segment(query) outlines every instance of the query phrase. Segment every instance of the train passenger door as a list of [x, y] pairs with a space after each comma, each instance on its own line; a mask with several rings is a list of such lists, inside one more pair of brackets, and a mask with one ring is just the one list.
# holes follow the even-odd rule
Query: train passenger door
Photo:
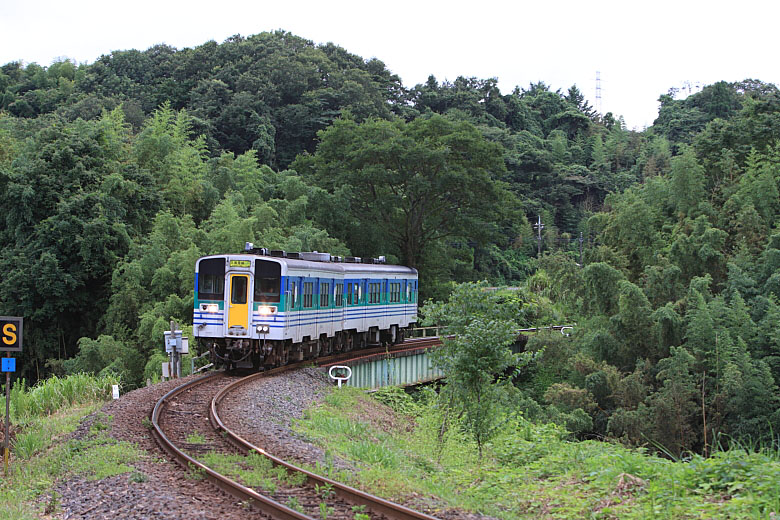
[[285, 312], [289, 312], [293, 311], [297, 308], [298, 298], [298, 278], [287, 277], [287, 284], [285, 306]]
[[407, 304], [408, 302], [407, 287], [408, 281], [403, 279], [401, 286], [401, 294], [400, 298], [401, 298], [404, 320], [404, 326], [407, 326], [406, 319], [408, 312]]
[[244, 274], [230, 274], [230, 294], [228, 316], [228, 329], [239, 326], [248, 331], [249, 319], [249, 301], [248, 297], [249, 283], [249, 276]]
[[287, 277], [287, 283], [285, 309], [285, 314], [284, 319], [286, 330], [285, 338], [292, 338], [294, 342], [299, 342], [301, 338], [299, 327], [299, 314], [298, 309], [300, 306], [300, 295], [299, 293], [300, 277]]
[[334, 304], [336, 308], [337, 318], [339, 323], [338, 328], [339, 331], [343, 331], [346, 327], [346, 313], [344, 291], [346, 284], [343, 279], [339, 281], [334, 281]]

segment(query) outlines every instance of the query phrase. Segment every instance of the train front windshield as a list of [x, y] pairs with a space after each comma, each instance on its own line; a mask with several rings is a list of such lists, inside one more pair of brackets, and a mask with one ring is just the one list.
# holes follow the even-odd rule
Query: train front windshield
[[255, 278], [254, 299], [257, 302], [270, 303], [280, 303], [281, 273], [281, 264], [274, 262], [258, 260], [255, 263]]
[[198, 276], [198, 300], [224, 300], [225, 264], [224, 258], [213, 258], [200, 260]]

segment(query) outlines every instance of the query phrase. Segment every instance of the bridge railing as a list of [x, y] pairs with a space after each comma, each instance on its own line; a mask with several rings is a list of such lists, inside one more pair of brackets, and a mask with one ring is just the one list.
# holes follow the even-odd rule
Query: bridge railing
[[436, 326], [430, 327], [421, 327], [413, 328], [411, 332], [412, 332], [412, 337], [416, 338], [423, 337], [435, 337], [439, 336], [440, 327]]
[[[563, 334], [568, 336], [574, 328], [574, 324], [570, 325], [558, 325], [538, 327], [520, 329], [516, 332], [520, 333], [533, 332], [538, 332], [546, 330], [551, 330], [559, 331]], [[431, 326], [429, 327], [417, 327], [412, 329], [411, 333], [411, 337], [417, 338], [422, 337], [435, 337], [439, 336], [440, 326]]]

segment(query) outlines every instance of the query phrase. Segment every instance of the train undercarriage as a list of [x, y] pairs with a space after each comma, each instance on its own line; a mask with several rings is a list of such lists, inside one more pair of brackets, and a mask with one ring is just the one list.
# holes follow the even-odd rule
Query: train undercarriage
[[290, 340], [274, 340], [239, 338], [203, 338], [199, 339], [201, 353], [207, 348], [210, 353], [211, 361], [216, 366], [221, 366], [228, 370], [239, 368], [251, 368], [257, 370], [269, 369], [292, 363], [316, 358], [336, 353], [362, 349], [371, 346], [393, 345], [403, 342], [411, 327], [405, 328], [394, 325], [387, 329], [381, 329], [374, 327], [365, 332], [358, 332], [354, 330], [337, 332], [332, 338], [323, 334], [318, 338], [303, 337], [303, 341], [295, 343]]

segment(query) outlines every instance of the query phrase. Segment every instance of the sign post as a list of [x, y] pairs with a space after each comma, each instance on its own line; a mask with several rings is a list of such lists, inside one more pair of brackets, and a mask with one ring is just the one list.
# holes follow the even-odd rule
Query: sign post
[[11, 352], [22, 352], [23, 318], [19, 317], [10, 317], [0, 316], [0, 351], [7, 352], [6, 358], [2, 359], [2, 372], [6, 372], [6, 407], [3, 458], [4, 462], [4, 474], [7, 478], [8, 472], [9, 451], [10, 433], [10, 374], [16, 370], [16, 359], [11, 357]]
[[179, 349], [178, 347], [181, 340], [181, 332], [176, 330], [176, 323], [172, 320], [170, 323], [170, 332], [165, 334], [165, 338], [166, 350], [170, 357], [171, 366], [170, 371], [170, 375], [173, 379], [179, 377], [180, 373], [178, 367], [179, 357], [178, 353]]
[[338, 387], [341, 388], [342, 386], [342, 382], [348, 381], [352, 375], [352, 371], [350, 367], [345, 365], [335, 365], [330, 367], [328, 374], [330, 378], [336, 380], [338, 383]]
[[[171, 331], [164, 331], [164, 340], [166, 351], [169, 355], [169, 376], [172, 378], [181, 378], [181, 354], [188, 354], [188, 338], [182, 336], [183, 330], [177, 330], [175, 321], [170, 321]], [[165, 377], [165, 372], [162, 376]]]
[[[10, 427], [10, 371], [6, 371], [6, 408], [4, 438], [4, 454], [3, 458], [4, 462], [4, 475], [7, 479], [8, 473], [9, 451]], [[10, 351], [6, 354], [10, 359]], [[4, 371], [7, 367], [3, 367]]]

